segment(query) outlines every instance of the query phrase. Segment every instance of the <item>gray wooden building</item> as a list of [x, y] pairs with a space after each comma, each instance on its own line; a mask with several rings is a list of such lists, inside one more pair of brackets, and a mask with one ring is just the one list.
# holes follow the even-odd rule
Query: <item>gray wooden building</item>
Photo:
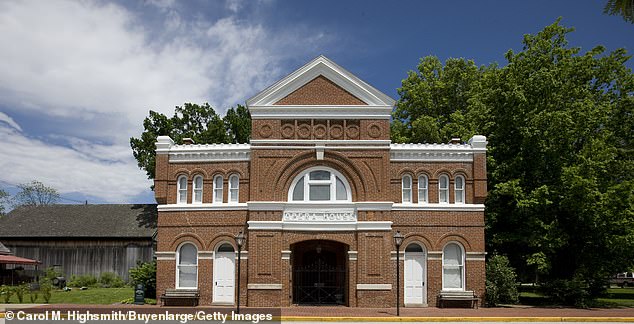
[[145, 262], [152, 261], [157, 218], [156, 205], [126, 204], [101, 204], [97, 205], [56, 205], [32, 207], [21, 207], [0, 218], [0, 240], [14, 255], [40, 261], [41, 269], [55, 267], [62, 271], [68, 279], [72, 275], [91, 274], [97, 276], [105, 272], [114, 272], [124, 279], [128, 280], [128, 270], [140, 261]]

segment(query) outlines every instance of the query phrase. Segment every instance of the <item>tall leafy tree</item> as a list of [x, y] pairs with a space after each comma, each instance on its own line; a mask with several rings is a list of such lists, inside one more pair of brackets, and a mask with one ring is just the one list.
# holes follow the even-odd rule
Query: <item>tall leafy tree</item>
[[5, 203], [7, 203], [10, 196], [5, 190], [1, 189], [0, 190], [0, 217], [4, 215], [5, 213]]
[[477, 120], [480, 114], [471, 102], [472, 96], [480, 90], [480, 80], [486, 69], [477, 67], [473, 61], [460, 58], [450, 58], [443, 64], [437, 57], [429, 56], [421, 59], [416, 71], [409, 71], [406, 79], [402, 80], [402, 87], [398, 89], [400, 97], [393, 115], [392, 132], [392, 139], [396, 142], [429, 142], [433, 143], [442, 142], [448, 142], [453, 137], [461, 137], [464, 141], [475, 134]]
[[130, 137], [130, 144], [135, 158], [139, 167], [145, 171], [149, 179], [154, 179], [155, 173], [155, 145], [157, 137], [162, 135], [169, 136], [177, 143], [182, 143], [183, 138], [191, 138], [197, 143], [226, 143], [247, 142], [250, 137], [250, 115], [245, 107], [238, 105], [238, 108], [230, 108], [225, 119], [221, 118], [208, 103], [201, 105], [186, 102], [183, 106], [176, 106], [174, 114], [171, 118], [150, 109], [149, 116], [144, 119], [144, 131], [139, 138]]
[[12, 201], [13, 207], [26, 206], [30, 206], [51, 205], [57, 203], [60, 198], [58, 191], [54, 188], [45, 185], [41, 182], [36, 180], [31, 181], [31, 182], [18, 185], [19, 191], [13, 196]]
[[[508, 255], [512, 264], [525, 280], [538, 274], [541, 281], [551, 286], [574, 287], [585, 290], [584, 295], [595, 296], [603, 289], [606, 278], [614, 272], [630, 270], [634, 264], [634, 146], [634, 76], [625, 64], [629, 57], [623, 48], [607, 53], [600, 45], [583, 54], [579, 48], [569, 46], [566, 36], [573, 30], [563, 26], [557, 21], [535, 35], [524, 35], [522, 52], [506, 52], [507, 66], [476, 69], [474, 64], [464, 71], [447, 62], [443, 68], [435, 58], [422, 59], [417, 73], [410, 72], [399, 92], [401, 98], [396, 109], [392, 136], [397, 141], [446, 141], [449, 135], [480, 133], [488, 136], [489, 197], [486, 204], [487, 247], [489, 251]], [[458, 69], [460, 82], [445, 82], [444, 72]], [[466, 117], [463, 125], [447, 130], [456, 112]]]

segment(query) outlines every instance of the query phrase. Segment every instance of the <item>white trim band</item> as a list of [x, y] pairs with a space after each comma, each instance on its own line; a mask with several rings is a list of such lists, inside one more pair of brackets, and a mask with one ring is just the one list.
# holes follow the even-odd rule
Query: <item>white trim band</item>
[[248, 221], [248, 230], [267, 230], [274, 231], [278, 230], [293, 231], [318, 231], [325, 232], [348, 231], [391, 231], [392, 221], [371, 221], [349, 222], [321, 222], [317, 223], [313, 222], [297, 222], [269, 221]]
[[378, 290], [392, 290], [392, 284], [357, 284], [356, 290], [373, 290], [375, 291]]
[[250, 283], [252, 284], [248, 284], [247, 289], [252, 290], [281, 290], [282, 288], [282, 284], [266, 284]]
[[392, 210], [403, 211], [411, 210], [432, 211], [450, 211], [473, 212], [481, 212], [485, 210], [485, 204], [441, 204], [437, 203], [423, 204], [408, 204], [396, 203], [392, 205]]
[[222, 204], [217, 204], [205, 203], [203, 204], [174, 204], [158, 205], [157, 207], [158, 211], [164, 212], [165, 211], [212, 211], [216, 210], [219, 211], [248, 210], [248, 207], [246, 203]]

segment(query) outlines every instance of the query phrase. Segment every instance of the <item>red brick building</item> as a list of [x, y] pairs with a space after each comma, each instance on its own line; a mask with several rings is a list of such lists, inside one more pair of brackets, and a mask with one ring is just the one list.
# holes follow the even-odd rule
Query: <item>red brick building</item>
[[[486, 138], [476, 135], [466, 144], [392, 144], [390, 140], [390, 115], [395, 101], [321, 55], [247, 101], [252, 117], [252, 139], [250, 144], [199, 144], [177, 145], [168, 137], [159, 137], [157, 145], [155, 190], [158, 207], [158, 295], [169, 289], [198, 289], [202, 305], [234, 305], [239, 292], [241, 306], [288, 306], [294, 304], [339, 304], [354, 307], [394, 307], [396, 299], [396, 253], [400, 254], [400, 305], [416, 307], [435, 305], [440, 291], [473, 291], [481, 297], [485, 288], [484, 202], [486, 194]], [[247, 238], [239, 261], [234, 237], [242, 230]], [[405, 237], [397, 253], [393, 236], [398, 230]], [[237, 274], [237, 261], [241, 263], [241, 273]], [[240, 275], [240, 292], [235, 286]]]

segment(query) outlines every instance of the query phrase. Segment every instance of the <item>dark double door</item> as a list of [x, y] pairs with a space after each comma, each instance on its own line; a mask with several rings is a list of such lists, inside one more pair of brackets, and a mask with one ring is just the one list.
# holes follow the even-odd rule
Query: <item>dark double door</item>
[[340, 243], [328, 241], [309, 241], [299, 243], [294, 246], [293, 253], [293, 275], [292, 279], [293, 287], [293, 304], [316, 305], [345, 305], [347, 297], [347, 271], [345, 255], [348, 247]]

